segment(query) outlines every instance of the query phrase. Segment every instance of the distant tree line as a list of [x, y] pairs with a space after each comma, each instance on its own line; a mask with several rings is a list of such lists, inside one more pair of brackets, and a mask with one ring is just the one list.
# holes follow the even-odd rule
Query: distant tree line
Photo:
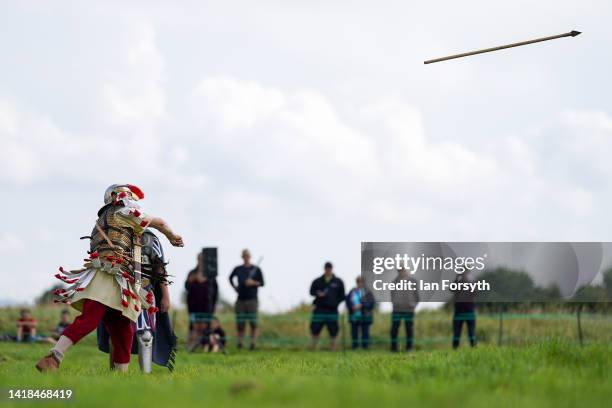
[[[584, 285], [577, 289], [571, 299], [564, 298], [558, 286], [554, 284], [544, 288], [536, 285], [531, 276], [527, 272], [502, 267], [480, 274], [477, 279], [483, 279], [490, 283], [491, 291], [481, 291], [475, 296], [480, 310], [491, 312], [508, 311], [520, 311], [524, 312], [538, 310], [544, 312], [550, 312], [564, 310], [575, 310], [579, 307], [585, 310], [595, 312], [607, 312], [612, 310], [612, 267], [604, 271], [602, 284], [596, 285], [592, 284]], [[510, 301], [514, 299], [530, 299], [527, 301]], [[446, 307], [451, 308], [452, 301], [447, 303]]]

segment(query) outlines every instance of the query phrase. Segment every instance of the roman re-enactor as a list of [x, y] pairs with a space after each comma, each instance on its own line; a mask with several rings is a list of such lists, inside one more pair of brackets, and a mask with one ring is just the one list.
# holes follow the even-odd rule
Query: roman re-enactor
[[141, 236], [147, 228], [154, 228], [164, 234], [173, 246], [183, 246], [182, 236], [174, 233], [163, 219], [146, 215], [137, 203], [144, 198], [143, 192], [136, 186], [127, 184], [115, 185], [108, 187], [104, 195], [104, 205], [98, 212], [98, 217], [90, 237], [90, 250], [82, 270], [66, 271], [60, 267], [60, 273], [54, 276], [69, 285], [66, 289], [60, 289], [55, 293], [61, 298], [57, 301], [70, 305], [81, 312], [72, 324], [66, 328], [63, 334], [49, 354], [41, 359], [36, 366], [39, 371], [57, 370], [67, 350], [103, 322], [110, 335], [112, 346], [112, 360], [114, 369], [118, 371], [127, 371], [129, 363], [134, 331], [133, 325], [137, 320], [143, 308], [155, 313], [154, 292], [143, 288], [143, 277], [150, 278], [150, 270], [142, 267], [142, 255]]
[[[168, 287], [169, 283], [166, 268], [167, 263], [165, 259], [160, 239], [148, 228], [141, 236], [142, 256], [142, 267], [148, 277], [143, 277], [143, 288], [148, 291], [152, 289], [156, 308], [142, 309], [136, 324], [131, 353], [138, 354], [140, 368], [143, 373], [151, 373], [152, 367], [152, 362], [166, 367], [172, 371], [174, 367], [176, 348], [176, 337], [173, 330], [168, 313], [170, 302]], [[97, 333], [98, 347], [102, 352], [110, 353], [110, 336], [103, 322], [99, 322]]]

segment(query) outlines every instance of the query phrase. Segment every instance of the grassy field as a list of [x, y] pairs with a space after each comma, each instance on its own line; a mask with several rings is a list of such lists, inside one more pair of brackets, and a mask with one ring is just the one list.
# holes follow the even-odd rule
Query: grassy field
[[[107, 357], [88, 343], [72, 348], [59, 375], [42, 375], [34, 370], [34, 363], [49, 347], [44, 345], [0, 343], [0, 383], [4, 387], [72, 388], [75, 396], [67, 405], [96, 407], [135, 406], [172, 406], [199, 405], [208, 407], [219, 406], [367, 406], [371, 407], [392, 406], [503, 406], [608, 406], [612, 396], [612, 343], [591, 343], [583, 347], [563, 340], [549, 340], [541, 343], [523, 347], [505, 347], [481, 346], [475, 349], [420, 351], [395, 355], [382, 351], [358, 352], [337, 352], [283, 351], [273, 350], [232, 352], [228, 355], [193, 354], [179, 353], [177, 368], [173, 374], [158, 366], [151, 376], [142, 376], [134, 363], [128, 374], [112, 373], [107, 370]], [[39, 406], [50, 402], [4, 402], [3, 406]]]
[[[135, 362], [127, 374], [108, 372], [108, 356], [98, 351], [91, 335], [69, 351], [59, 375], [42, 375], [35, 371], [34, 363], [51, 348], [49, 344], [21, 344], [0, 341], [0, 387], [29, 388], [71, 388], [76, 394], [67, 406], [115, 407], [125, 404], [139, 406], [180, 406], [198, 404], [204, 406], [339, 406], [344, 407], [417, 406], [523, 406], [609, 406], [612, 398], [612, 320], [609, 315], [583, 315], [584, 347], [578, 340], [576, 316], [569, 313], [548, 313], [508, 314], [503, 316], [503, 347], [498, 346], [499, 316], [479, 314], [477, 326], [479, 346], [475, 349], [450, 350], [450, 316], [442, 311], [418, 313], [415, 324], [416, 352], [393, 354], [388, 352], [389, 315], [377, 314], [372, 328], [374, 351], [307, 351], [309, 314], [303, 309], [291, 313], [261, 316], [261, 340], [257, 352], [235, 350], [233, 314], [220, 314], [230, 338], [228, 355], [183, 352], [184, 346], [181, 342], [174, 374], [157, 366], [151, 376], [141, 375]], [[55, 325], [60, 307], [34, 309], [41, 332]], [[18, 309], [0, 310], [0, 332], [12, 332]], [[186, 317], [183, 310], [174, 314], [177, 334], [184, 338]], [[52, 402], [13, 402], [0, 399], [0, 406], [39, 406], [43, 404], [60, 405]]]
[[[577, 327], [576, 315], [571, 313], [555, 313], [544, 311], [534, 311], [530, 313], [507, 313], [503, 315], [503, 329], [502, 344], [508, 346], [524, 346], [538, 343], [543, 340], [558, 338], [578, 342], [579, 338]], [[286, 349], [301, 350], [309, 346], [310, 305], [301, 309], [279, 314], [260, 314], [260, 346], [267, 349]], [[443, 311], [425, 311], [417, 314], [415, 321], [415, 349], [420, 350], [447, 349], [450, 344], [452, 317]], [[582, 327], [584, 341], [612, 342], [612, 314], [582, 313]], [[477, 328], [478, 341], [482, 345], [499, 345], [499, 315], [478, 313]], [[371, 330], [373, 348], [387, 349], [389, 345], [390, 314], [376, 313]], [[58, 306], [33, 308], [33, 314], [38, 320], [40, 333], [49, 333], [56, 324], [62, 307]], [[14, 333], [16, 320], [19, 314], [19, 308], [0, 309], [0, 333]], [[184, 309], [177, 309], [171, 313], [177, 335], [181, 338], [186, 338], [188, 317]], [[230, 339], [235, 336], [234, 313], [226, 312], [218, 315]], [[349, 334], [350, 328], [343, 315], [345, 323], [341, 325], [341, 339], [344, 331], [345, 343], [349, 342]], [[76, 312], [72, 310], [74, 317]]]

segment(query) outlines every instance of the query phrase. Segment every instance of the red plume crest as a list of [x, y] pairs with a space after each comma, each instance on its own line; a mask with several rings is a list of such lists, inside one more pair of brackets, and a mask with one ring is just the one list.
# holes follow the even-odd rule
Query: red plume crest
[[138, 187], [134, 185], [128, 184], [127, 185], [127, 186], [133, 194], [141, 200], [144, 199], [144, 192]]

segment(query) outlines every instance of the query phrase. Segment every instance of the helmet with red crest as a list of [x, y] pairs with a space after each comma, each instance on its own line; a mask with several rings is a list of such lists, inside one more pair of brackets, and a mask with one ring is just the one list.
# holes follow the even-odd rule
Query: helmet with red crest
[[124, 198], [128, 198], [136, 201], [144, 198], [144, 194], [142, 190], [138, 187], [134, 185], [128, 184], [113, 184], [107, 188], [104, 194], [104, 203], [109, 204], [113, 202]]

